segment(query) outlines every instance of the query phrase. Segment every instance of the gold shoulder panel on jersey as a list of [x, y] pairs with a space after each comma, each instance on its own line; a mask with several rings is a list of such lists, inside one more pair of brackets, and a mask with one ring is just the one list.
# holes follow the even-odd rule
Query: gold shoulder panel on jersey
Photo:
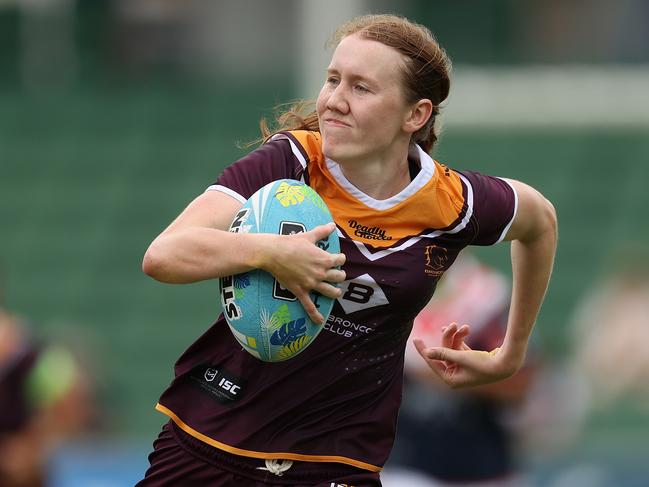
[[299, 145], [304, 152], [310, 162], [324, 161], [324, 157], [322, 150], [321, 136], [319, 132], [300, 130], [296, 130], [287, 132]]
[[[457, 173], [451, 171], [449, 175], [445, 175], [438, 165], [434, 174], [417, 192], [398, 204], [389, 208], [378, 210], [369, 208], [354, 198], [337, 185], [335, 195], [328, 194], [325, 200], [334, 215], [344, 215], [343, 221], [336, 220], [340, 227], [351, 239], [376, 248], [384, 248], [403, 243], [404, 239], [419, 235], [431, 230], [440, 230], [452, 227], [461, 220], [464, 206], [464, 202], [461, 179]], [[312, 183], [316, 180], [312, 174]]]
[[[437, 195], [435, 200], [437, 205], [435, 209], [442, 217], [441, 225], [434, 228], [446, 228], [454, 225], [456, 221], [461, 214], [466, 211], [465, 206], [466, 204], [462, 180], [459, 173], [434, 160], [436, 167], [436, 174], [438, 174]], [[442, 222], [446, 222], [444, 226]]]
[[428, 160], [435, 166], [430, 179], [415, 193], [394, 206], [379, 210], [369, 207], [346, 191], [331, 174], [327, 167], [326, 159], [322, 151], [321, 138], [319, 132], [303, 131], [292, 131], [288, 133], [293, 143], [300, 146], [292, 148], [309, 161], [308, 168], [310, 185], [325, 201], [340, 229], [351, 239], [376, 248], [387, 248], [402, 242], [409, 237], [418, 235], [428, 230], [446, 229], [452, 226], [461, 219], [465, 204], [462, 183], [459, 174], [436, 161]]

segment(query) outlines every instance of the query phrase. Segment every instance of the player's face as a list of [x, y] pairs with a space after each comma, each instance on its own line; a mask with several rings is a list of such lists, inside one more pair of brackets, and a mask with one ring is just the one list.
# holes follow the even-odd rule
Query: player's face
[[404, 64], [404, 58], [398, 51], [379, 42], [364, 39], [356, 35], [346, 37], [338, 44], [327, 71], [327, 78], [317, 100], [316, 108], [323, 140], [323, 151], [326, 156], [340, 163], [368, 160], [387, 154], [397, 141], [409, 140], [410, 134], [404, 131], [403, 124], [409, 112], [409, 105], [405, 102], [401, 69]]

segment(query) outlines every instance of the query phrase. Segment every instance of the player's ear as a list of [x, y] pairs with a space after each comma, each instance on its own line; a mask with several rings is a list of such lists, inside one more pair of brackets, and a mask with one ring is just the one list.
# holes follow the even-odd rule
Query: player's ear
[[414, 133], [424, 126], [428, 122], [433, 111], [433, 105], [430, 99], [420, 99], [410, 107], [406, 115], [406, 118], [404, 122], [404, 130], [408, 133]]

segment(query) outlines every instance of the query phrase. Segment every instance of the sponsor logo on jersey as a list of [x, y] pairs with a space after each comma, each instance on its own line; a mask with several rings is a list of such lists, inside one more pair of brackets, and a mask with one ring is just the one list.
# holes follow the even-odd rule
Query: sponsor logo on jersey
[[355, 220], [349, 220], [348, 223], [349, 227], [354, 230], [354, 235], [365, 239], [376, 240], [392, 240], [391, 236], [386, 235], [386, 231], [378, 226], [370, 227], [362, 225]]
[[223, 404], [228, 404], [236, 402], [242, 394], [243, 390], [243, 384], [240, 378], [224, 369], [222, 369], [209, 365], [200, 365], [192, 370], [189, 377], [195, 385], [213, 397], [219, 402]]
[[424, 270], [426, 274], [432, 277], [440, 277], [445, 271], [447, 267], [448, 257], [446, 248], [432, 244], [425, 247], [425, 268]]

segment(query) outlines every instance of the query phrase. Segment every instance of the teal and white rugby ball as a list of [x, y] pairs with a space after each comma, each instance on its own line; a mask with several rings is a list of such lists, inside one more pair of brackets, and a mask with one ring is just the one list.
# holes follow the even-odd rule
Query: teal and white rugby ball
[[[245, 273], [220, 278], [220, 293], [224, 316], [234, 336], [244, 349], [262, 361], [277, 362], [289, 359], [306, 349], [323, 329], [323, 325], [313, 323], [296, 297], [280, 285], [271, 274], [257, 269]], [[309, 186], [296, 180], [284, 179], [269, 183], [252, 195], [238, 212], [229, 228], [230, 232], [269, 233], [287, 235], [309, 231], [316, 227], [333, 221], [333, 217], [321, 197]], [[332, 309], [334, 300], [313, 291], [310, 296], [326, 320]], [[340, 243], [335, 230], [325, 239], [316, 243], [319, 247], [331, 253], [340, 253]]]

